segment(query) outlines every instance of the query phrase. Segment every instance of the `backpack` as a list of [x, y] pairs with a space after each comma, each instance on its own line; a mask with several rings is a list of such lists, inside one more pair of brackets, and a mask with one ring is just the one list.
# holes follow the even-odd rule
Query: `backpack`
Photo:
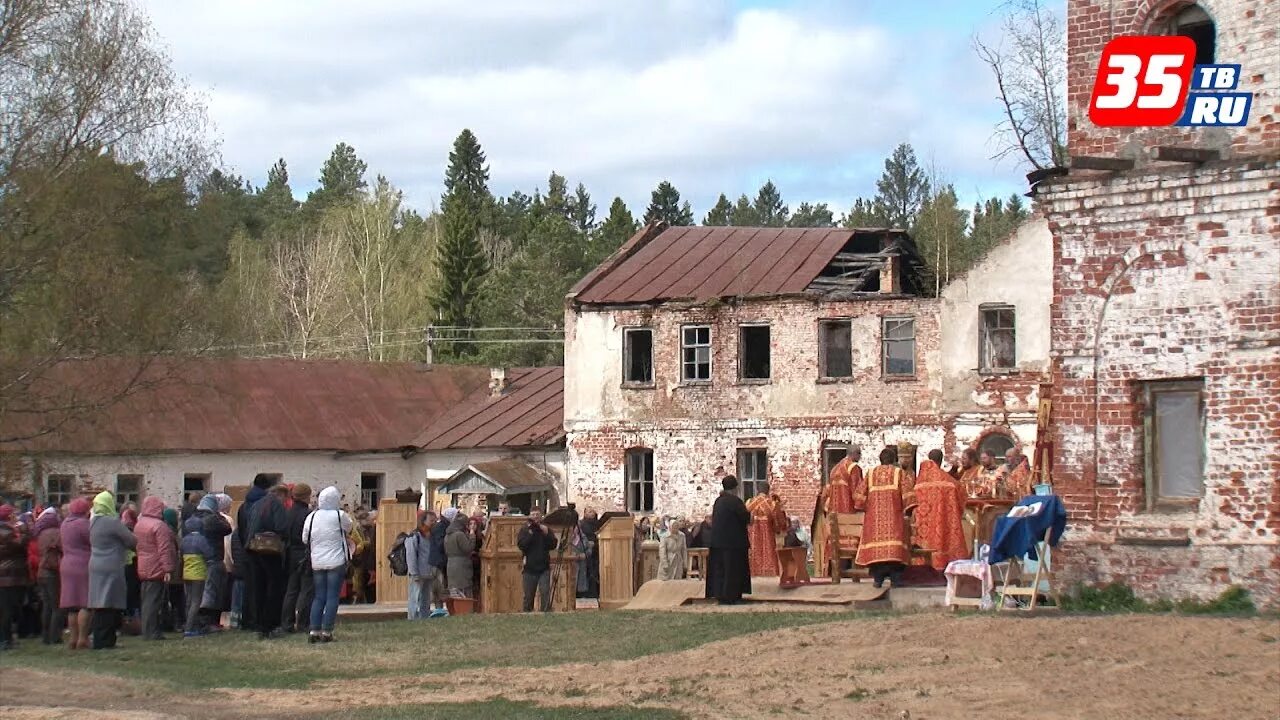
[[407, 559], [407, 551], [406, 542], [409, 536], [409, 533], [401, 532], [397, 536], [389, 553], [388, 558], [392, 574], [396, 576], [407, 576], [409, 573]]

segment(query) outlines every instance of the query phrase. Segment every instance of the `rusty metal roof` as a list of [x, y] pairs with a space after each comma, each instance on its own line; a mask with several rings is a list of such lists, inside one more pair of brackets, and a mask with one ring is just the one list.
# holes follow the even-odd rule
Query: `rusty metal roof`
[[827, 228], [799, 229], [744, 227], [664, 227], [651, 225], [643, 228], [617, 252], [575, 286], [569, 296], [579, 303], [596, 304], [648, 303], [675, 300], [704, 301], [718, 298], [802, 294], [842, 250], [855, 245], [855, 240], [866, 237], [906, 237], [900, 230]]
[[433, 424], [414, 441], [415, 446], [425, 450], [512, 447], [544, 447], [558, 444], [564, 440], [563, 417], [564, 371], [562, 367], [507, 370], [508, 385], [501, 395], [494, 397], [487, 388], [475, 392], [452, 411]]
[[454, 473], [438, 491], [445, 494], [460, 491], [460, 481], [468, 480], [473, 475], [485, 479], [495, 487], [488, 492], [498, 491], [503, 495], [509, 495], [548, 491], [554, 488], [550, 475], [522, 461], [509, 459], [471, 464]]
[[[78, 414], [52, 432], [7, 448], [31, 452], [102, 454], [149, 452], [260, 450], [317, 450], [340, 451], [389, 450], [409, 447], [423, 428], [486, 385], [490, 374], [487, 368], [331, 360], [168, 358], [141, 366], [142, 384], [132, 393], [89, 414]], [[97, 388], [101, 391], [127, 386], [129, 374], [138, 372], [140, 361], [117, 358], [61, 362], [47, 378], [50, 394], [63, 387]], [[42, 418], [5, 413], [3, 437], [21, 437], [23, 428], [38, 427]]]

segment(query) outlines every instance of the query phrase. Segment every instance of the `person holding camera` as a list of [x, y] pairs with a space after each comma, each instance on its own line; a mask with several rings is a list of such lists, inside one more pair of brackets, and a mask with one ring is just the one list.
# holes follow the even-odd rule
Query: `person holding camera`
[[524, 557], [523, 578], [523, 612], [532, 612], [535, 592], [540, 596], [540, 608], [542, 612], [550, 612], [552, 607], [550, 576], [550, 554], [558, 545], [558, 541], [551, 530], [542, 522], [543, 516], [541, 510], [535, 508], [530, 511], [528, 522], [518, 535], [517, 544]]

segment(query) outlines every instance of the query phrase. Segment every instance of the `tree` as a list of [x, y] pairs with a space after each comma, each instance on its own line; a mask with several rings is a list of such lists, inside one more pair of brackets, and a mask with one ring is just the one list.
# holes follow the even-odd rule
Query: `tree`
[[[262, 237], [263, 221], [258, 204], [253, 197], [251, 185], [241, 177], [215, 169], [199, 184], [189, 229], [179, 240], [185, 256], [185, 264], [196, 271], [202, 279], [215, 284], [226, 271], [228, 240], [237, 229], [244, 229], [251, 237]], [[184, 215], [187, 208], [183, 206], [180, 210]]]
[[547, 193], [542, 203], [546, 212], [557, 215], [567, 220], [571, 220], [571, 200], [568, 194], [566, 178], [553, 171], [549, 176]]
[[1003, 202], [1000, 198], [992, 198], [980, 203], [976, 203], [972, 212], [972, 226], [969, 241], [960, 257], [960, 261], [965, 269], [979, 260], [983, 255], [1002, 241], [1026, 219], [1027, 213], [1020, 197], [1015, 194]]
[[322, 348], [319, 338], [334, 336], [344, 323], [346, 311], [342, 303], [344, 251], [342, 234], [336, 223], [335, 209], [303, 232], [275, 244], [275, 252], [272, 261], [273, 296], [277, 305], [282, 338], [289, 353], [294, 357], [306, 359]]
[[796, 228], [828, 228], [835, 227], [834, 217], [832, 212], [826, 203], [811, 204], [807, 202], [802, 202], [788, 221], [786, 226]]
[[367, 187], [364, 175], [367, 169], [366, 163], [357, 156], [354, 148], [344, 142], [338, 142], [323, 166], [320, 178], [320, 187], [308, 194], [307, 207], [313, 211], [354, 202]]
[[[442, 197], [443, 235], [437, 250], [436, 264], [439, 281], [431, 300], [441, 325], [470, 329], [476, 325], [476, 305], [484, 278], [490, 269], [480, 237], [481, 221], [484, 212], [493, 203], [488, 188], [488, 168], [485, 164], [485, 156], [474, 134], [465, 128], [455, 140], [445, 178], [446, 191]], [[470, 347], [456, 351], [461, 354], [470, 353]]]
[[589, 235], [595, 226], [596, 206], [592, 202], [589, 194], [583, 184], [579, 183], [576, 187], [574, 195], [570, 200], [570, 218], [576, 230], [584, 235]]
[[645, 213], [644, 220], [646, 224], [656, 221], [662, 221], [671, 226], [687, 226], [693, 224], [693, 216], [691, 207], [687, 201], [681, 204], [679, 191], [668, 181], [664, 180], [660, 182], [651, 195], [651, 201]]
[[889, 227], [904, 229], [912, 227], [923, 203], [930, 195], [929, 182], [924, 170], [918, 164], [913, 148], [908, 143], [901, 143], [885, 161], [883, 174], [877, 182], [877, 195], [874, 201], [876, 212], [883, 217]]
[[863, 198], [856, 198], [849, 212], [844, 215], [841, 220], [841, 226], [847, 228], [881, 228], [886, 226], [890, 223], [877, 205], [874, 200], [867, 200]]
[[264, 229], [278, 225], [292, 218], [298, 206], [289, 183], [289, 174], [285, 160], [281, 157], [267, 172], [267, 183], [256, 193]]
[[994, 157], [1020, 156], [1033, 168], [1065, 167], [1068, 163], [1064, 90], [1066, 85], [1066, 36], [1061, 17], [1039, 0], [1010, 0], [1003, 22], [1001, 43], [990, 44], [975, 35], [973, 42], [976, 53], [990, 69], [996, 82], [1003, 118], [996, 127], [999, 149]]
[[[145, 211], [160, 199], [166, 209], [172, 199], [188, 200], [187, 180], [202, 177], [211, 155], [205, 140], [205, 113], [173, 71], [146, 18], [132, 4], [109, 0], [31, 0], [0, 4], [0, 264], [0, 417], [24, 416], [32, 421], [13, 433], [0, 429], [0, 441], [22, 441], [53, 432], [66, 423], [87, 418], [135, 391], [156, 353], [200, 350], [211, 342], [204, 315], [208, 302], [199, 283], [187, 283], [163, 269], [165, 264], [131, 254], [130, 247], [154, 249], [173, 237], [158, 214], [153, 224]], [[129, 356], [118, 361], [135, 366], [120, 382], [76, 388], [58, 377], [62, 364], [108, 354]], [[144, 244], [131, 235], [140, 231], [149, 239]]]
[[758, 225], [766, 227], [782, 227], [786, 225], [789, 214], [789, 209], [783, 202], [780, 192], [770, 179], [760, 188], [752, 205]]
[[933, 279], [935, 296], [949, 281], [952, 276], [968, 267], [956, 267], [952, 256], [965, 243], [968, 220], [968, 212], [960, 208], [954, 188], [948, 183], [925, 201], [912, 229], [912, 233], [921, 256]]
[[743, 227], [751, 227], [760, 225], [760, 219], [755, 207], [749, 198], [744, 193], [736, 201], [730, 215], [729, 225]]
[[730, 223], [730, 215], [733, 209], [733, 205], [728, 200], [724, 193], [721, 193], [718, 198], [716, 204], [710, 209], [704, 218], [702, 225], [707, 226], [728, 226]]
[[595, 243], [603, 249], [606, 255], [619, 247], [629, 239], [638, 230], [638, 224], [624, 202], [620, 197], [615, 197], [610, 206], [608, 215], [596, 232]]

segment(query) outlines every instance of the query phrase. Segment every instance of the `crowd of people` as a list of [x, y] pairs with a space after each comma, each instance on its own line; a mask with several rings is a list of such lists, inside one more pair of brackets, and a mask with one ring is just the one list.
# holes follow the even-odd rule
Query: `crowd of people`
[[230, 495], [193, 493], [180, 508], [169, 507], [157, 495], [144, 498], [139, 512], [131, 502], [118, 509], [112, 492], [75, 498], [61, 507], [45, 507], [18, 514], [11, 505], [0, 505], [0, 649], [12, 649], [16, 636], [39, 637], [45, 645], [64, 643], [69, 650], [114, 648], [121, 632], [161, 641], [170, 632], [191, 640], [230, 628], [253, 632], [265, 640], [307, 631], [311, 643], [331, 642], [341, 593], [356, 601], [372, 601], [375, 590], [373, 532], [376, 515], [360, 509], [352, 516], [342, 505], [337, 487], [324, 488], [314, 500], [308, 484], [281, 485], [272, 475], [257, 475], [234, 517]]

